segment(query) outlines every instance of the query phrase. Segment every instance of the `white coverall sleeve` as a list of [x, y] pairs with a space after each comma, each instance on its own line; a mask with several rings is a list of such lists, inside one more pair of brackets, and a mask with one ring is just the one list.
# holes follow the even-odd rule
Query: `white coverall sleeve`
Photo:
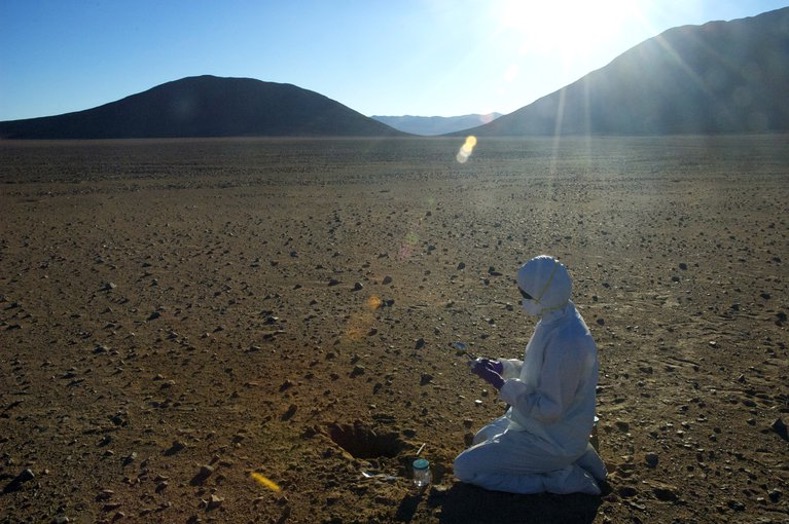
[[546, 351], [537, 387], [533, 388], [517, 378], [507, 379], [500, 391], [500, 398], [526, 417], [531, 417], [548, 424], [558, 421], [572, 402], [581, 377], [582, 367], [582, 360], [578, 352], [572, 348], [555, 348]]
[[503, 366], [502, 376], [505, 380], [519, 377], [522, 369], [523, 363], [521, 360], [515, 359], [499, 359]]

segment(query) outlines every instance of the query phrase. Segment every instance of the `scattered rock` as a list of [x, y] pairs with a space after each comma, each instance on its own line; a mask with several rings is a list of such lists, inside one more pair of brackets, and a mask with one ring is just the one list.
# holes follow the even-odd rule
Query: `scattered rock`
[[659, 459], [657, 454], [653, 452], [650, 452], [645, 455], [645, 461], [648, 467], [653, 468], [654, 468], [658, 465]]
[[170, 447], [163, 453], [167, 456], [171, 456], [176, 454], [186, 448], [186, 445], [183, 441], [175, 440]]
[[130, 454], [125, 457], [124, 458], [122, 462], [122, 466], [126, 466], [132, 463], [137, 457], [137, 453], [135, 452], [131, 452]]
[[784, 440], [789, 441], [789, 432], [786, 425], [781, 418], [777, 418], [779, 419], [774, 420], [770, 426], [770, 428], [774, 431]]
[[280, 418], [282, 421], [286, 421], [291, 419], [295, 414], [297, 412], [298, 408], [295, 404], [291, 404], [288, 409], [288, 410], [283, 413]]
[[675, 502], [679, 500], [678, 489], [677, 487], [666, 484], [654, 482], [650, 483], [654, 495], [656, 499], [665, 502]]
[[210, 498], [207, 502], [207, 510], [211, 511], [220, 507], [223, 503], [225, 499], [213, 493]]
[[191, 480], [190, 484], [194, 486], [198, 485], [202, 485], [215, 471], [213, 467], [209, 465], [203, 465], [195, 476]]
[[5, 493], [10, 493], [18, 490], [22, 488], [23, 484], [32, 480], [36, 477], [31, 469], [25, 469], [10, 481], [5, 487], [3, 491]]
[[392, 283], [393, 280], [391, 276], [387, 275], [388, 276], [385, 276], [382, 282], [383, 285], [387, 285]]
[[615, 422], [615, 426], [616, 426], [618, 430], [624, 433], [629, 432], [630, 428], [629, 423], [625, 421], [621, 420], [616, 420]]

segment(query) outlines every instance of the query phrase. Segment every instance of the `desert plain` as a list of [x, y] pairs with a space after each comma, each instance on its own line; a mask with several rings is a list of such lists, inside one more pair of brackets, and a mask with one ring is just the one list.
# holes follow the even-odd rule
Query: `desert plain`
[[[466, 163], [457, 162], [461, 139], [268, 139], [0, 142], [0, 522], [461, 523], [789, 523], [789, 356], [787, 328], [789, 273], [789, 135], [698, 137], [480, 139]], [[598, 394], [599, 449], [610, 470], [602, 495], [513, 495], [486, 491], [454, 481], [451, 464], [478, 428], [504, 412], [495, 392], [474, 376], [451, 343], [462, 340], [476, 356], [521, 357], [535, 322], [521, 310], [513, 276], [521, 263], [540, 253], [558, 257], [574, 276], [574, 299], [598, 344], [600, 367]], [[413, 489], [409, 464], [418, 455], [432, 462], [433, 484], [423, 492]]]

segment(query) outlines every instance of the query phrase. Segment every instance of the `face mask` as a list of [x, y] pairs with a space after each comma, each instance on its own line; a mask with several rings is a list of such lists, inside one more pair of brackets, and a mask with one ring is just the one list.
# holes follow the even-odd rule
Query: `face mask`
[[522, 299], [522, 307], [527, 314], [534, 316], [539, 316], [541, 312], [542, 308], [536, 301], [527, 299]]

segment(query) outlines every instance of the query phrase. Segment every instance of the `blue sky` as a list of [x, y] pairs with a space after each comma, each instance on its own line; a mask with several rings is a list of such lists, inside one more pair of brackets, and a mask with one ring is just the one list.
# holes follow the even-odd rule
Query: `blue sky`
[[449, 0], [255, 0], [0, 0], [0, 120], [46, 116], [92, 108], [179, 78], [207, 74], [289, 83], [321, 93], [366, 115], [452, 116], [473, 113], [512, 112], [604, 65], [633, 46], [674, 26], [740, 18], [787, 6], [789, 0]]

